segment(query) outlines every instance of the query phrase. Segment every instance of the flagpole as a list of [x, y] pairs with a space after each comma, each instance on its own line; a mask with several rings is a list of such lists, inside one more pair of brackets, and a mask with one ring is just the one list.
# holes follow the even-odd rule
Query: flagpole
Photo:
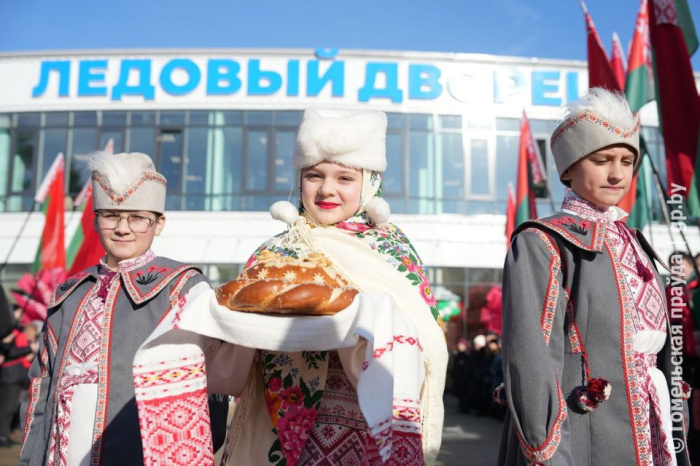
[[30, 218], [32, 214], [36, 208], [37, 203], [38, 202], [34, 201], [31, 208], [27, 213], [18, 233], [15, 237], [3, 262], [0, 266], [0, 272], [8, 265], [10, 257], [12, 253], [15, 248], [18, 241], [27, 225]]
[[545, 186], [550, 203], [552, 213], [556, 212], [556, 210], [554, 202], [552, 193], [549, 187], [549, 179], [548, 177], [546, 184], [545, 182]]
[[[661, 207], [667, 225], [669, 229], [669, 233], [674, 244], [675, 244], [675, 240], [673, 236], [667, 204], [669, 200], [667, 192], [663, 187], [659, 174], [653, 162], [651, 157], [649, 157], [650, 167], [651, 165], [657, 191], [660, 193], [660, 201], [663, 197], [663, 201]], [[678, 229], [685, 245], [687, 253], [690, 255], [693, 266], [696, 276], [700, 276], [700, 271], [695, 261], [690, 247], [686, 237], [682, 229]]]

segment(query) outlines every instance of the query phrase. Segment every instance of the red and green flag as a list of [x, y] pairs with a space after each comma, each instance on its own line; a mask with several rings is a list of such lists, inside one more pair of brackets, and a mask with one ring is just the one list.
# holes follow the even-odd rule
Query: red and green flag
[[659, 112], [659, 119], [665, 146], [667, 175], [667, 189], [670, 194], [674, 189], [674, 185], [684, 187], [689, 214], [696, 216], [700, 215], [700, 206], [698, 180], [696, 172], [698, 153], [698, 138], [700, 122], [700, 103], [691, 65], [690, 57], [699, 45], [686, 0], [650, 0], [648, 4], [649, 26], [656, 85], [657, 105]]
[[589, 87], [603, 87], [612, 91], [622, 91], [614, 72], [591, 17], [586, 7], [585, 3], [581, 0], [581, 6], [585, 16], [587, 35], [587, 53], [588, 67]]
[[514, 227], [527, 220], [537, 218], [534, 184], [542, 183], [545, 179], [545, 175], [539, 150], [532, 134], [529, 121], [524, 110], [520, 126], [520, 132], [519, 153], [516, 180], [515, 209], [515, 216]]
[[624, 88], [627, 99], [633, 113], [637, 113], [645, 104], [655, 99], [654, 81], [654, 77], [651, 53], [651, 46], [649, 32], [649, 17], [648, 13], [647, 0], [641, 0], [631, 44], [629, 56], [628, 70]]
[[65, 269], [66, 263], [64, 223], [65, 212], [64, 201], [64, 180], [65, 170], [63, 153], [60, 153], [55, 159], [39, 188], [34, 200], [42, 205], [41, 209], [45, 217], [45, 222], [36, 256], [31, 269], [32, 274], [41, 270], [60, 269]]
[[[105, 253], [94, 225], [95, 218], [93, 205], [92, 186], [91, 179], [88, 179], [81, 191], [74, 201], [74, 207], [82, 209], [81, 221], [72, 238], [67, 253], [67, 262], [69, 270], [69, 275], [79, 272], [89, 267], [98, 263]], [[105, 147], [104, 152], [112, 154], [114, 149], [114, 144], [111, 138]]]
[[80, 223], [74, 234], [68, 249], [69, 267], [69, 276], [98, 263], [100, 259], [104, 256], [105, 252], [99, 240], [99, 237], [94, 227], [94, 220], [95, 218], [93, 204], [92, 187], [89, 185], [83, 206], [83, 212]]
[[616, 32], [613, 32], [612, 39], [612, 50], [610, 64], [619, 87], [619, 89], [624, 89], [627, 69], [627, 65], [624, 52], [619, 37]]
[[[649, 27], [647, 5], [647, 0], [641, 0], [630, 49], [629, 64], [624, 89], [628, 102], [633, 113], [637, 113], [643, 105], [654, 99], [653, 78], [649, 32]], [[648, 197], [649, 181], [645, 177], [649, 172], [650, 168], [646, 168], [644, 176], [641, 168], [633, 178], [630, 189], [627, 194], [617, 206], [630, 213], [625, 222], [631, 225], [642, 229], [649, 216], [649, 201]], [[638, 199], [640, 193], [647, 197]], [[640, 156], [644, 157], [644, 151], [640, 151]]]

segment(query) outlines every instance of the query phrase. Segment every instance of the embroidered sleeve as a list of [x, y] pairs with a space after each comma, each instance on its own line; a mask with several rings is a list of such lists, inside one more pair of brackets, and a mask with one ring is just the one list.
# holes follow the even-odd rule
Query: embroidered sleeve
[[554, 455], [570, 456], [569, 444], [562, 444], [563, 430], [568, 429], [566, 404], [559, 382], [563, 368], [564, 340], [563, 324], [565, 316], [566, 298], [561, 267], [561, 258], [553, 239], [538, 229], [526, 229], [515, 237], [505, 263], [503, 285], [503, 366], [506, 396], [522, 453], [528, 463], [557, 462]]
[[44, 436], [44, 422], [50, 422], [51, 413], [46, 414], [49, 395], [50, 383], [52, 375], [50, 360], [54, 358], [56, 347], [55, 334], [48, 323], [39, 341], [40, 345], [37, 354], [29, 371], [29, 378], [30, 382], [28, 396], [22, 404], [21, 412], [22, 438], [23, 444], [20, 459], [20, 464], [25, 464], [33, 455], [42, 454], [46, 446]]

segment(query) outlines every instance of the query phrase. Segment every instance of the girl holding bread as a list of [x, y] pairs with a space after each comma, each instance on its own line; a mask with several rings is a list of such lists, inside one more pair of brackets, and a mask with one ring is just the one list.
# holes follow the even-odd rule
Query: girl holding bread
[[[272, 216], [289, 224], [287, 231], [267, 241], [253, 253], [238, 279], [213, 292], [202, 287], [201, 295], [190, 298], [209, 311], [197, 314], [173, 310], [138, 353], [134, 365], [143, 382], [136, 381], [139, 405], [166, 406], [176, 389], [178, 399], [203, 397], [207, 390], [240, 397], [226, 440], [223, 464], [327, 465], [340, 464], [430, 464], [436, 459], [440, 444], [443, 418], [442, 396], [448, 355], [435, 301], [419, 256], [403, 232], [388, 222], [389, 206], [381, 197], [381, 173], [386, 169], [386, 114], [375, 111], [350, 111], [312, 108], [306, 111], [298, 133], [293, 163], [300, 172], [300, 205], [280, 201], [271, 207]], [[182, 388], [182, 381], [152, 376], [168, 366], [180, 374], [185, 367], [197, 367], [196, 388]], [[163, 423], [141, 423], [145, 449], [159, 452]]]

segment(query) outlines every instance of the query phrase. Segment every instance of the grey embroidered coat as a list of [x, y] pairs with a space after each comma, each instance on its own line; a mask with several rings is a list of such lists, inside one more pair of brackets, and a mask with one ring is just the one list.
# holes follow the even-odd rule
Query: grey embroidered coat
[[[503, 367], [508, 407], [498, 465], [544, 464], [551, 465], [608, 465], [651, 464], [650, 444], [638, 428], [643, 407], [640, 398], [640, 377], [635, 369], [632, 318], [635, 306], [622, 272], [619, 259], [606, 241], [605, 223], [585, 220], [575, 215], [560, 213], [539, 220], [524, 223], [516, 231], [505, 264], [503, 284]], [[582, 384], [584, 370], [581, 347], [585, 347], [590, 372], [610, 382], [612, 389], [610, 399], [591, 412], [582, 412], [573, 399], [573, 390]], [[663, 371], [670, 386], [672, 371], [670, 337], [658, 357], [658, 368]], [[682, 421], [674, 425], [674, 445], [685, 442], [685, 430]], [[663, 265], [642, 235], [637, 232], [639, 242], [646, 253]], [[686, 449], [675, 454], [679, 465], [689, 465]], [[683, 406], [682, 400], [674, 400], [676, 409]], [[655, 270], [655, 276], [663, 290], [663, 283]]]
[[[109, 289], [105, 303], [105, 315], [100, 333], [97, 403], [94, 431], [91, 451], [91, 464], [120, 464], [137, 465], [143, 463], [142, 447], [138, 415], [135, 399], [132, 366], [135, 353], [173, 304], [194, 285], [207, 279], [194, 267], [159, 256], [142, 266], [130, 271], [120, 271]], [[98, 291], [98, 267], [95, 266], [71, 277], [55, 290], [42, 336], [38, 355], [30, 370], [30, 391], [22, 407], [23, 443], [20, 460], [21, 465], [46, 465], [53, 424], [56, 420], [57, 407], [56, 390], [66, 367], [67, 349], [76, 343], [76, 328], [89, 298]], [[209, 399], [215, 445], [223, 443], [228, 402], [223, 399]]]

